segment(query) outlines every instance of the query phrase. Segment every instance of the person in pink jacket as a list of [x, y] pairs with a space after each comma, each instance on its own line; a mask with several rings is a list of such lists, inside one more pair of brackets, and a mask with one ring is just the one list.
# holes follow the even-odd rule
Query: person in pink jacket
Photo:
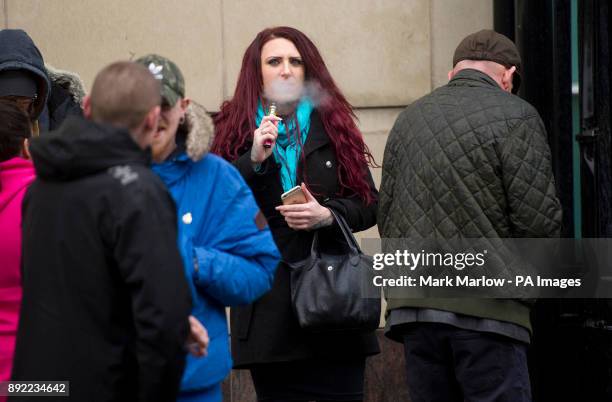
[[[35, 178], [35, 172], [32, 162], [29, 157], [28, 140], [31, 135], [31, 125], [27, 116], [18, 106], [11, 102], [0, 100], [0, 240], [0, 297], [0, 381], [6, 381], [10, 379], [22, 292], [21, 287], [20, 262], [21, 258], [21, 207], [23, 198], [29, 185]], [[7, 397], [0, 397], [1, 402]]]

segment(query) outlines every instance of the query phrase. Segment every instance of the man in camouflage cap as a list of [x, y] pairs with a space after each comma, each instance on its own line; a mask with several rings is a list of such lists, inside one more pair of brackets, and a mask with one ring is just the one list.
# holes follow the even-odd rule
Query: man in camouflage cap
[[[185, 97], [185, 83], [183, 75], [177, 65], [167, 58], [156, 54], [149, 54], [136, 60], [135, 62], [143, 65], [148, 68], [155, 78], [160, 81], [162, 98], [160, 119], [157, 133], [154, 137], [152, 145], [152, 152], [153, 160], [159, 163], [167, 159], [177, 148], [177, 133], [185, 121], [185, 116], [191, 100]], [[178, 140], [181, 140], [180, 135]]]
[[213, 121], [202, 106], [185, 98], [183, 77], [176, 65], [168, 59], [158, 55], [150, 55], [138, 59], [162, 84], [162, 111], [159, 124], [160, 128], [153, 140], [152, 149], [154, 162], [153, 169], [165, 183], [173, 198], [180, 213], [178, 224], [178, 235], [187, 277], [191, 284], [194, 302], [192, 312], [195, 317], [205, 324], [211, 334], [209, 353], [205, 359], [188, 358], [177, 402], [195, 401], [220, 402], [222, 398], [222, 382], [232, 368], [225, 308], [253, 302], [271, 287], [279, 257], [278, 252], [270, 231], [266, 224], [261, 224], [259, 208], [247, 184], [234, 166], [217, 156], [208, 153], [209, 141], [214, 132]]

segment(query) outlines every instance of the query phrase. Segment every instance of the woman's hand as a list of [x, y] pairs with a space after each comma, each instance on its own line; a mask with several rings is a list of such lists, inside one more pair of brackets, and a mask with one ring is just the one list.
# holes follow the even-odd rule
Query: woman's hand
[[[276, 116], [264, 116], [259, 127], [255, 130], [251, 152], [251, 161], [256, 164], [259, 164], [266, 160], [272, 153], [273, 148], [278, 135], [278, 130], [277, 123], [283, 120]], [[263, 146], [268, 143], [272, 146], [268, 147]]]
[[331, 225], [333, 222], [333, 217], [328, 208], [321, 206], [308, 190], [302, 182], [301, 187], [306, 198], [307, 202], [302, 204], [284, 205], [275, 207], [284, 217], [289, 227], [295, 230], [312, 230]]

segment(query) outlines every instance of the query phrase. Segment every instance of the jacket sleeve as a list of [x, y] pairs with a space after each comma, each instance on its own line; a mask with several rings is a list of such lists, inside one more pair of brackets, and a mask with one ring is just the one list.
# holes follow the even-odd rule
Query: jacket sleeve
[[334, 198], [328, 201], [324, 202], [324, 205], [342, 214], [352, 231], [357, 232], [368, 229], [376, 224], [376, 215], [378, 207], [378, 192], [375, 186], [371, 173], [366, 166], [367, 175], [366, 179], [370, 189], [370, 193], [373, 199], [373, 203], [366, 205], [361, 197], [356, 194], [341, 198]]
[[552, 170], [550, 150], [547, 142], [545, 128], [537, 113], [518, 124], [501, 146], [501, 156], [502, 178], [508, 204], [510, 224], [516, 237], [559, 237], [561, 229], [562, 209], [556, 194], [555, 183]]
[[264, 217], [258, 208], [252, 193], [240, 175], [232, 167], [233, 175], [225, 176], [226, 188], [232, 189], [224, 193], [219, 192], [215, 194], [226, 199], [215, 202], [218, 217], [222, 217], [215, 226], [215, 239], [203, 245], [194, 244], [193, 253], [195, 267], [194, 274], [194, 281], [197, 288], [227, 307], [251, 303], [271, 288], [275, 272], [280, 256]]
[[274, 172], [272, 166], [274, 157], [269, 157], [262, 163], [256, 172], [250, 158], [250, 153], [248, 150], [232, 163], [236, 167], [248, 185], [252, 188], [254, 188], [264, 183]]
[[233, 164], [238, 170], [241, 174], [245, 181], [248, 183], [256, 177], [256, 173], [254, 169], [251, 161], [249, 152], [246, 152], [233, 162]]
[[113, 250], [123, 281], [131, 296], [131, 305], [136, 334], [135, 351], [138, 367], [138, 387], [139, 401], [158, 401], [175, 400], [183, 371], [186, 354], [184, 348], [189, 329], [188, 318], [191, 307], [191, 297], [177, 244], [176, 212], [172, 200], [160, 184], [143, 183], [139, 179], [127, 187], [135, 187], [127, 191], [122, 189], [117, 191], [122, 199], [114, 205], [115, 215], [113, 231], [114, 245]]
[[394, 197], [394, 192], [396, 184], [396, 160], [397, 156], [396, 151], [396, 131], [399, 124], [399, 118], [394, 125], [389, 135], [385, 148], [383, 160], [379, 202], [378, 209], [378, 224], [381, 237], [385, 237], [391, 235], [390, 223], [388, 219], [390, 214], [390, 210]]

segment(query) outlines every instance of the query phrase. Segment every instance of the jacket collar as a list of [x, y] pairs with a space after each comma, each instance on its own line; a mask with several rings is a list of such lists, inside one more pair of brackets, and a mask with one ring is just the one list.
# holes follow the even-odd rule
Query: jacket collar
[[115, 166], [135, 164], [140, 165], [150, 165], [150, 150], [142, 150], [132, 138], [127, 129], [104, 124], [100, 124], [78, 116], [69, 116], [57, 130], [48, 133], [31, 141], [30, 150], [38, 177], [44, 180], [53, 181], [66, 181], [78, 179], [99, 173]]
[[493, 87], [501, 89], [495, 80], [494, 80], [488, 75], [478, 70], [472, 69], [465, 69], [460, 71], [449, 81], [448, 86], [457, 86], [480, 87]]
[[185, 174], [189, 172], [193, 163], [194, 163], [189, 157], [185, 151], [183, 151], [176, 154], [169, 159], [161, 163], [154, 163], [151, 165], [152, 169], [162, 180], [169, 187], [182, 178]]
[[49, 64], [45, 64], [46, 71], [49, 78], [52, 83], [61, 87], [69, 93], [74, 102], [81, 106], [86, 93], [84, 84], [79, 75], [73, 72], [56, 68]]
[[[169, 185], [182, 178], [185, 174], [189, 172], [193, 163], [203, 159], [208, 153], [210, 141], [212, 137], [214, 129], [212, 120], [205, 108], [197, 102], [192, 101], [186, 112], [185, 119], [186, 132], [182, 134], [177, 134], [177, 149], [171, 154], [167, 160], [161, 163], [153, 163], [152, 168], [162, 179], [165, 183]], [[184, 135], [184, 138], [178, 138], [179, 135]]]
[[212, 119], [205, 108], [193, 100], [187, 110], [185, 118], [187, 131], [185, 142], [186, 152], [190, 159], [195, 162], [203, 158], [208, 152], [210, 144], [214, 131], [214, 127]]

